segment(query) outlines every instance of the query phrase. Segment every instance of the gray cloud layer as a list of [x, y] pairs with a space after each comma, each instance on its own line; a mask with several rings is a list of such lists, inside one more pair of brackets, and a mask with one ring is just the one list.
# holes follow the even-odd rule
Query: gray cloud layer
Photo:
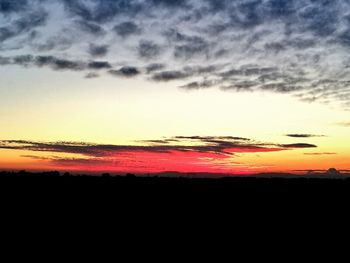
[[216, 153], [217, 154], [230, 155], [240, 151], [254, 152], [277, 151], [305, 148], [315, 148], [318, 146], [311, 144], [300, 143], [292, 144], [260, 143], [247, 138], [228, 136], [219, 137], [207, 136], [177, 136], [158, 140], [154, 140], [140, 141], [141, 145], [107, 145], [87, 143], [77, 142], [43, 142], [20, 140], [0, 140], [0, 149], [7, 149], [33, 151], [78, 154], [93, 157], [104, 157], [121, 152], [135, 152], [140, 151], [149, 152], [170, 153], [171, 151]]
[[[0, 48], [2, 52], [1, 65], [9, 64], [6, 60], [21, 55], [30, 53], [34, 57], [47, 57], [36, 65], [41, 66], [49, 65], [52, 69], [91, 70], [105, 70], [116, 76], [136, 77], [144, 72], [147, 79], [158, 81], [182, 81], [181, 89], [201, 89], [219, 86], [222, 90], [251, 91], [265, 91], [290, 94], [304, 101], [319, 101], [324, 103], [341, 104], [346, 107], [350, 107], [350, 3], [346, 0], [236, 0], [228, 1], [206, 0], [90, 0], [83, 1], [55, 0], [0, 0]], [[72, 61], [86, 61], [86, 54], [95, 57], [105, 57], [106, 64], [93, 64], [91, 68]], [[204, 65], [212, 65], [211, 70], [203, 71], [194, 69]], [[108, 65], [125, 62], [114, 70]], [[52, 58], [70, 57], [70, 61]], [[23, 61], [14, 64], [26, 66]]]

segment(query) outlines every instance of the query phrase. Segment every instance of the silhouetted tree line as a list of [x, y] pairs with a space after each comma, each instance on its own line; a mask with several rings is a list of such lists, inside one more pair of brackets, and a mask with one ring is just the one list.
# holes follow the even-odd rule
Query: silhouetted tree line
[[269, 181], [273, 180], [278, 181], [278, 180], [282, 181], [289, 180], [287, 181], [296, 180], [301, 181], [315, 179], [321, 180], [338, 179], [342, 179], [342, 181], [350, 180], [350, 173], [341, 173], [332, 167], [331, 169], [324, 173], [309, 172], [305, 175], [300, 175], [281, 173], [263, 173], [247, 176], [239, 176], [215, 177], [214, 174], [212, 178], [201, 178], [200, 175], [194, 176], [197, 174], [182, 174], [180, 173], [175, 177], [166, 176], [166, 174], [159, 174], [144, 176], [137, 176], [134, 174], [128, 173], [125, 175], [112, 175], [109, 173], [104, 173], [100, 175], [76, 174], [72, 174], [69, 172], [61, 173], [58, 171], [36, 172], [29, 172], [24, 170], [20, 171], [4, 171], [0, 172], [0, 178], [27, 178], [25, 179], [35, 178], [85, 178], [101, 180], [107, 179], [112, 180], [121, 180], [138, 181], [142, 180], [147, 181], [198, 181], [239, 181]]
[[[269, 198], [273, 201], [278, 200], [284, 195], [293, 199], [303, 196], [313, 196], [324, 197], [334, 195], [342, 198], [350, 196], [350, 175], [346, 174], [331, 176], [326, 173], [295, 177], [298, 175], [286, 174], [262, 174], [249, 177], [198, 178], [192, 178], [201, 175], [191, 174], [178, 174], [172, 177], [161, 174], [150, 175], [142, 177], [133, 174], [119, 175], [104, 173], [99, 176], [95, 176], [84, 174], [72, 174], [68, 172], [62, 173], [56, 171], [36, 173], [24, 171], [14, 172], [0, 172], [0, 200], [5, 201], [16, 199], [24, 202], [27, 198], [41, 202], [53, 198], [59, 202], [64, 199], [87, 200], [94, 204], [96, 200], [114, 200], [117, 204], [126, 203], [132, 199], [137, 204], [141, 202], [148, 202], [176, 200], [180, 199], [205, 200], [212, 203], [212, 198], [220, 197], [236, 203], [246, 199]], [[75, 206], [80, 207], [80, 203]]]

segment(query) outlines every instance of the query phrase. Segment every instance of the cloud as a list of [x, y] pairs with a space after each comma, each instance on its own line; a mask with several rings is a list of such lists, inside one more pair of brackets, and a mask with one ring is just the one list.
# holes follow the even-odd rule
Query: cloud
[[323, 155], [335, 155], [338, 153], [326, 152], [322, 152], [318, 153], [304, 153], [304, 155], [318, 156]]
[[185, 85], [179, 87], [181, 88], [189, 90], [193, 90], [207, 88], [213, 87], [215, 85], [219, 83], [219, 81], [215, 80], [205, 80], [201, 81], [197, 81], [189, 83]]
[[296, 143], [294, 144], [281, 144], [280, 146], [284, 148], [297, 148], [295, 149], [302, 148], [317, 148], [317, 146], [313, 144], [301, 143]]
[[285, 136], [295, 138], [306, 138], [321, 137], [325, 137], [325, 135], [321, 135], [307, 134], [288, 134]]
[[206, 141], [211, 140], [229, 140], [246, 141], [250, 141], [251, 139], [246, 138], [242, 137], [228, 136], [177, 136], [173, 138], [176, 139], [194, 140]]
[[0, 56], [0, 65], [7, 65], [11, 64], [11, 59], [7, 57], [4, 57]]
[[170, 43], [175, 43], [174, 52], [173, 54], [175, 58], [184, 60], [188, 60], [194, 57], [199, 56], [204, 56], [204, 57], [209, 55], [209, 49], [210, 45], [203, 37], [194, 35], [188, 35], [181, 33], [178, 30], [172, 29], [164, 32], [163, 35]]
[[[165, 66], [164, 64], [157, 63], [154, 63], [150, 64], [146, 66], [146, 70], [147, 74], [149, 74], [156, 71], [162, 70], [166, 67]], [[0, 64], [1, 62], [1, 57], [0, 59]]]
[[72, 166], [70, 165], [76, 166], [76, 165], [88, 167], [95, 166], [107, 165], [110, 164], [110, 160], [106, 160], [99, 158], [68, 158], [56, 156], [45, 156], [47, 157], [32, 155], [23, 155], [20, 157], [27, 158], [28, 158], [41, 161], [49, 161], [50, 163], [65, 166]]
[[127, 67], [123, 67], [118, 70], [110, 70], [109, 72], [111, 75], [123, 77], [134, 77], [140, 74], [140, 72], [136, 67], [132, 67], [126, 66]]
[[128, 1], [122, 0], [95, 0], [81, 1], [61, 0], [64, 2], [65, 10], [73, 17], [78, 17], [83, 20], [98, 23], [105, 23], [110, 21], [119, 15], [123, 14], [127, 14], [132, 16], [141, 11], [142, 4], [139, 3], [139, 1], [132, 0]]
[[95, 36], [102, 36], [106, 34], [106, 32], [103, 27], [95, 23], [93, 23], [91, 22], [78, 20], [78, 21], [75, 22], [75, 24], [79, 29], [83, 31], [91, 34]]
[[162, 82], [166, 82], [174, 80], [178, 80], [185, 79], [189, 77], [190, 77], [190, 73], [181, 71], [165, 71], [154, 74], [152, 77], [152, 80]]
[[123, 37], [127, 37], [131, 35], [139, 34], [141, 33], [141, 29], [133, 22], [129, 21], [128, 22], [124, 22], [117, 25], [112, 29], [120, 36]]
[[88, 79], [98, 78], [100, 75], [96, 73], [92, 72], [89, 73], [85, 75], [85, 78]]
[[[33, 63], [34, 61], [34, 57], [30, 55], [18, 55], [20, 56], [16, 56], [12, 58], [12, 63], [15, 64], [27, 66]], [[10, 59], [7, 61], [11, 61]]]
[[105, 61], [93, 61], [89, 63], [88, 66], [89, 69], [99, 70], [104, 69], [108, 69], [112, 68], [112, 67], [109, 62]]
[[176, 46], [174, 52], [174, 57], [179, 59], [188, 60], [194, 58], [192, 57], [201, 56], [205, 56], [203, 57], [209, 56], [209, 44], [204, 40], [200, 38], [197, 38], [185, 44], [179, 45]]
[[28, 1], [26, 0], [15, 0], [17, 1], [9, 0], [0, 0], [0, 13], [8, 13], [17, 12], [25, 10], [28, 4]]
[[184, 8], [188, 6], [188, 0], [151, 0], [152, 3], [156, 5], [162, 5], [166, 7], [175, 8]]
[[43, 142], [20, 140], [4, 140], [0, 141], [0, 149], [8, 149], [34, 151], [51, 152], [77, 154], [96, 157], [107, 156], [116, 153], [126, 151], [137, 151], [160, 152], [183, 151], [215, 152], [216, 153], [225, 155], [230, 153], [230, 149], [234, 149], [233, 152], [244, 152], [244, 150], [249, 149], [249, 152], [264, 152], [268, 150], [277, 151], [299, 148], [313, 148], [317, 147], [316, 145], [300, 143], [296, 144], [269, 144], [256, 142], [248, 138], [229, 136], [178, 136], [159, 140], [151, 140], [141, 141], [143, 145], [111, 145], [76, 142]]
[[106, 56], [109, 50], [109, 46], [107, 45], [98, 45], [90, 44], [88, 51], [89, 54], [94, 57], [101, 57]]
[[17, 37], [25, 33], [29, 32], [37, 27], [44, 25], [47, 20], [48, 16], [49, 15], [45, 12], [41, 10], [37, 10], [37, 11], [30, 13], [29, 13], [18, 19], [12, 22], [8, 25], [3, 27], [0, 27], [0, 41], [3, 42], [9, 39]]
[[[280, 93], [285, 93], [307, 102], [318, 102], [350, 108], [350, 28], [349, 17], [350, 3], [346, 0], [323, 1], [303, 0], [248, 0], [225, 1], [205, 0], [201, 1], [191, 0], [120, 0], [48, 1], [36, 0], [30, 1], [20, 0], [16, 1], [0, 0], [0, 48], [3, 58], [10, 55], [6, 53], [16, 49], [16, 54], [21, 55], [30, 54], [34, 57], [41, 56], [38, 52], [47, 52], [46, 57], [64, 57], [73, 58], [77, 61], [85, 61], [84, 54], [78, 51], [86, 48], [86, 43], [96, 43], [89, 46], [87, 53], [93, 57], [113, 56], [117, 58], [121, 67], [132, 66], [147, 69], [139, 74], [154, 74], [146, 79], [161, 81], [187, 81], [180, 86], [186, 89], [199, 90], [203, 88], [216, 87], [225, 90]], [[211, 72], [185, 71], [185, 67], [194, 69], [206, 65], [219, 65], [223, 66], [213, 68]], [[53, 62], [50, 67], [57, 69], [67, 68], [78, 69], [77, 65], [59, 66]], [[153, 65], [167, 65], [167, 72], [162, 68], [147, 68], [151, 59]], [[8, 65], [2, 58], [1, 65]]]
[[350, 127], [350, 122], [342, 122], [338, 123], [339, 126], [346, 127]]
[[91, 170], [101, 170], [133, 172], [158, 172], [163, 171], [169, 168], [174, 169], [180, 172], [215, 172], [250, 171], [255, 168], [233, 161], [237, 154], [244, 154], [274, 152], [298, 149], [303, 148], [315, 147], [317, 146], [302, 144], [286, 145], [258, 142], [248, 138], [237, 137], [233, 136], [177, 136], [155, 140], [138, 141], [137, 144], [129, 145], [96, 144], [92, 143], [76, 142], [48, 142], [17, 140], [0, 140], [0, 149], [9, 149], [28, 152], [41, 152], [40, 156], [33, 154], [26, 154], [25, 157], [45, 162], [57, 169], [65, 169], [86, 171]]
[[142, 40], [139, 44], [138, 48], [138, 52], [140, 57], [146, 59], [151, 59], [156, 57], [159, 56], [159, 55], [161, 51], [160, 46], [151, 41], [146, 41]]
[[53, 36], [47, 39], [43, 42], [39, 42], [38, 39], [40, 39], [40, 34], [36, 31], [32, 31], [29, 36], [30, 42], [34, 42], [31, 45], [35, 51], [42, 52], [49, 52], [53, 50], [57, 50], [62, 51], [67, 50], [73, 45], [74, 41], [70, 36], [66, 35], [59, 35]]
[[84, 69], [84, 65], [81, 62], [64, 59], [59, 58], [52, 56], [37, 56], [34, 60], [34, 64], [39, 67], [49, 66], [50, 67], [56, 70], [68, 70], [79, 71]]
[[32, 66], [41, 67], [49, 67], [55, 70], [70, 70], [74, 71], [91, 70], [96, 70], [111, 69], [112, 65], [107, 61], [88, 61], [90, 62], [77, 61], [51, 56], [41, 56], [23, 55], [18, 56], [10, 57], [0, 57], [0, 64], [5, 65], [18, 65], [26, 67]]

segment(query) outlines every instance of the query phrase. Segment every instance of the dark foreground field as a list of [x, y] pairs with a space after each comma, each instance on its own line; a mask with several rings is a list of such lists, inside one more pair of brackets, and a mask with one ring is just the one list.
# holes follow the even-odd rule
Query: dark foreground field
[[[317, 220], [330, 216], [342, 217], [342, 212], [347, 213], [348, 202], [350, 195], [350, 179], [338, 176], [334, 179], [326, 178], [294, 178], [290, 175], [283, 175], [281, 179], [274, 173], [271, 178], [245, 177], [237, 177], [216, 179], [153, 177], [137, 177], [133, 175], [123, 176], [73, 176], [68, 174], [62, 175], [56, 172], [36, 174], [23, 172], [17, 173], [0, 173], [0, 207], [5, 215], [17, 215], [19, 211], [22, 216], [16, 216], [17, 220], [23, 220], [43, 214], [72, 223], [73, 215], [84, 214], [76, 223], [95, 218], [116, 218], [120, 219], [127, 218], [137, 222], [141, 219], [150, 218], [156, 222], [166, 222], [175, 218], [183, 223], [189, 220], [188, 215], [200, 213], [201, 217], [197, 221], [221, 215], [221, 219], [231, 214], [235, 219], [248, 218], [254, 224], [265, 219], [283, 223], [285, 219], [291, 219], [308, 224], [306, 215], [317, 213]], [[40, 222], [45, 222], [45, 215]]]
[[182, 198], [183, 196], [190, 195], [232, 196], [250, 196], [250, 194], [257, 194], [262, 197], [271, 194], [278, 196], [288, 195], [292, 195], [296, 197], [300, 195], [319, 195], [328, 196], [332, 193], [337, 195], [344, 194], [350, 194], [350, 179], [345, 175], [330, 176], [326, 175], [316, 176], [311, 175], [297, 177], [292, 175], [280, 174], [265, 174], [254, 177], [227, 177], [214, 179], [207, 178], [166, 177], [160, 176], [140, 177], [130, 174], [126, 176], [113, 176], [106, 174], [97, 176], [61, 174], [57, 172], [36, 173], [22, 172], [13, 173], [9, 172], [0, 172], [0, 190], [2, 194], [7, 193], [11, 195], [23, 193], [29, 194], [29, 196], [43, 193], [47, 196], [57, 194], [62, 196], [71, 194], [94, 195], [113, 197], [119, 196], [132, 198], [137, 197], [146, 198], [152, 196], [162, 197], [167, 196]]

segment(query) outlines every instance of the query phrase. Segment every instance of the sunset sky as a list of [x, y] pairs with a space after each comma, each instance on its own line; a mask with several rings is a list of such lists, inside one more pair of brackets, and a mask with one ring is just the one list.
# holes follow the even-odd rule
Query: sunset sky
[[202, 172], [210, 173], [243, 174], [266, 172], [301, 172], [312, 170], [326, 170], [332, 166], [340, 170], [350, 170], [350, 2], [346, 0], [55, 0], [0, 0], [0, 170], [54, 170], [75, 172], [150, 173], [173, 171], [185, 173]]

